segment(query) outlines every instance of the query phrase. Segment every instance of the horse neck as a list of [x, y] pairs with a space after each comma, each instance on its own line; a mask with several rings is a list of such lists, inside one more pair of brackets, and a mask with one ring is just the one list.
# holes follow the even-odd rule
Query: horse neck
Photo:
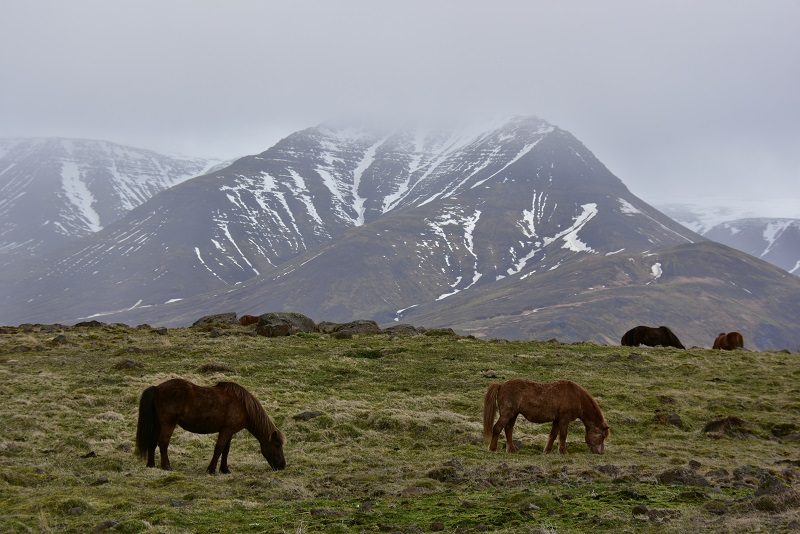
[[582, 413], [580, 417], [586, 427], [589, 424], [596, 426], [601, 426], [605, 421], [604, 416], [597, 403], [586, 391], [581, 391], [581, 409]]
[[269, 441], [272, 435], [277, 429], [259, 403], [253, 399], [252, 404], [247, 410], [247, 430], [261, 443]]

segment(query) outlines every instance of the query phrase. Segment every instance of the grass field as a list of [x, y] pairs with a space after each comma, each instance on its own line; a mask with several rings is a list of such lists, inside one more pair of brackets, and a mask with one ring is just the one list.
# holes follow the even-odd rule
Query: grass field
[[[251, 532], [447, 531], [562, 532], [609, 531], [787, 531], [800, 529], [800, 365], [797, 354], [615, 347], [549, 342], [486, 341], [448, 336], [391, 337], [379, 335], [340, 340], [316, 333], [279, 338], [254, 337], [243, 327], [233, 327], [218, 338], [193, 329], [175, 329], [162, 336], [150, 330], [117, 327], [65, 329], [66, 343], [51, 341], [59, 333], [7, 328], [0, 338], [0, 532], [68, 531]], [[257, 441], [245, 431], [234, 437], [230, 455], [231, 475], [206, 475], [215, 437], [176, 430], [170, 448], [173, 471], [147, 468], [132, 454], [139, 394], [147, 387], [177, 375], [208, 386], [223, 379], [238, 382], [257, 396], [286, 437], [287, 469], [273, 473], [259, 452]], [[612, 429], [605, 456], [588, 454], [579, 421], [570, 428], [567, 455], [541, 454], [550, 427], [518, 420], [514, 434], [524, 447], [516, 454], [490, 453], [481, 440], [481, 405], [487, 385], [515, 377], [544, 381], [566, 378], [580, 383], [597, 398]], [[741, 418], [743, 426], [712, 433], [703, 432], [707, 422], [729, 416]], [[309, 410], [322, 414], [304, 421], [293, 417]], [[221, 371], [200, 371], [211, 362]]]

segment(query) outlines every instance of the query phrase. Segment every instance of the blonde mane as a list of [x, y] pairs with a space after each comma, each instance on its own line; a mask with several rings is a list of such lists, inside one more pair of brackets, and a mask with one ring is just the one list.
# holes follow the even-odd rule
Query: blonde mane
[[259, 441], [264, 440], [271, 440], [273, 433], [277, 433], [283, 443], [283, 436], [268, 415], [259, 401], [248, 391], [244, 387], [232, 382], [220, 382], [216, 386], [233, 395], [244, 405], [248, 420], [248, 424], [247, 428]]

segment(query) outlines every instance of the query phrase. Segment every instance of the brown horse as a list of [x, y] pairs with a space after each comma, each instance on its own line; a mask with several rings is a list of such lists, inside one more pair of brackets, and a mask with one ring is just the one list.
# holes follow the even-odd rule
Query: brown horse
[[[512, 440], [513, 427], [519, 414], [534, 423], [552, 422], [552, 427], [544, 453], [551, 453], [556, 434], [559, 438], [559, 451], [566, 454], [566, 439], [569, 423], [580, 418], [586, 428], [585, 439], [592, 453], [604, 454], [604, 440], [609, 436], [609, 427], [598, 404], [586, 390], [575, 382], [565, 380], [549, 383], [540, 383], [519, 379], [513, 379], [501, 384], [497, 383], [491, 384], [485, 394], [483, 416], [484, 438], [489, 444], [489, 450], [495, 452], [500, 431], [505, 430], [508, 452], [517, 452]], [[493, 419], [499, 408], [499, 418], [495, 424]]]
[[726, 350], [733, 350], [739, 348], [743, 348], [743, 336], [738, 332], [730, 332], [728, 333], [720, 333], [715, 340], [713, 345], [713, 349]]
[[686, 349], [684, 346], [670, 329], [666, 326], [654, 327], [643, 326], [639, 325], [625, 333], [621, 340], [621, 346], [637, 346], [641, 345], [654, 346], [669, 346], [682, 349]]
[[257, 399], [243, 387], [231, 382], [221, 382], [212, 387], [198, 386], [184, 379], [176, 378], [145, 389], [140, 399], [136, 439], [136, 453], [141, 458], [147, 458], [147, 467], [154, 467], [156, 445], [160, 451], [161, 469], [171, 469], [167, 449], [176, 424], [193, 433], [206, 434], [219, 432], [213, 455], [207, 470], [210, 474], [215, 474], [217, 462], [221, 455], [220, 472], [229, 473], [227, 461], [232, 436], [243, 429], [247, 429], [261, 444], [261, 452], [273, 470], [283, 469], [286, 464], [283, 453], [284, 437], [266, 413]]
[[259, 318], [258, 316], [250, 315], [243, 315], [239, 320], [240, 325], [244, 326], [248, 326], [253, 324], [257, 324], [259, 322]]

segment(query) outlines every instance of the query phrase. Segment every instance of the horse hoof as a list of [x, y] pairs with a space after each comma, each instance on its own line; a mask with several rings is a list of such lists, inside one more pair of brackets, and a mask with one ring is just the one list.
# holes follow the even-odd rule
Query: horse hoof
[[224, 468], [226, 469], [220, 469], [220, 473], [223, 474], [230, 474], [230, 469]]

